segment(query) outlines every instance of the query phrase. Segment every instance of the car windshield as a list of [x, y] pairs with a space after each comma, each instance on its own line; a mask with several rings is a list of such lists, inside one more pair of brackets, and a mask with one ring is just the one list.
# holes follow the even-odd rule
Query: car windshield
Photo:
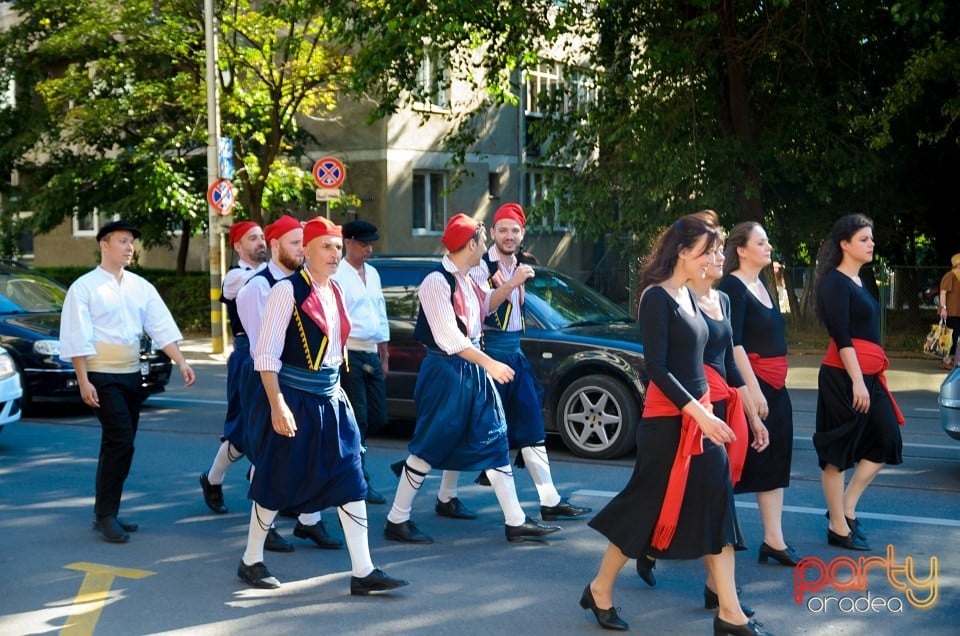
[[580, 325], [608, 324], [618, 322], [633, 322], [631, 316], [623, 309], [607, 298], [580, 282], [556, 271], [536, 267], [536, 276], [526, 281], [526, 302], [543, 318], [558, 328]]
[[0, 272], [0, 313], [22, 313], [55, 312], [61, 311], [67, 290], [55, 282], [43, 276], [29, 272]]

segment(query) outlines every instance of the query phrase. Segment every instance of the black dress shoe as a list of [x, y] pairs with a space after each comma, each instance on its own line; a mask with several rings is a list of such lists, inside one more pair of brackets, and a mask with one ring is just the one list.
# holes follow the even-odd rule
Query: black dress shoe
[[829, 545], [836, 546], [851, 550], [862, 551], [871, 551], [870, 547], [866, 542], [859, 538], [852, 532], [845, 537], [834, 532], [828, 528], [827, 539]]
[[[116, 519], [119, 526], [125, 531], [129, 533], [133, 533], [137, 531], [139, 527], [137, 523], [132, 522], [128, 522], [118, 517]], [[99, 524], [95, 516], [93, 523], [93, 529], [99, 532]]]
[[569, 519], [583, 516], [591, 512], [592, 508], [573, 506], [567, 501], [562, 499], [556, 506], [541, 506], [540, 508], [542, 521], [553, 521], [559, 518]]
[[241, 560], [237, 571], [238, 577], [246, 583], [254, 587], [265, 589], [275, 589], [280, 587], [280, 582], [273, 576], [270, 573], [263, 562], [259, 562], [248, 566]]
[[[845, 520], [849, 528], [854, 534], [858, 538], [866, 543], [866, 537], [863, 531], [862, 523], [857, 519], [850, 518], [845, 516]], [[825, 518], [829, 521], [830, 517], [829, 509], [825, 514]]]
[[425, 534], [418, 529], [412, 520], [408, 520], [401, 523], [393, 523], [388, 520], [385, 525], [384, 534], [385, 539], [407, 543], [426, 544], [433, 543], [433, 538]]
[[351, 577], [351, 595], [367, 595], [373, 592], [385, 591], [408, 585], [408, 581], [391, 577], [379, 569], [374, 569], [370, 574], [365, 577]]
[[772, 636], [767, 632], [762, 630], [758, 622], [750, 620], [746, 624], [738, 625], [726, 622], [717, 616], [714, 619], [713, 627], [715, 636]]
[[313, 541], [320, 549], [339, 549], [343, 547], [343, 543], [329, 535], [322, 521], [312, 525], [304, 525], [298, 521], [295, 525], [293, 533], [296, 537]]
[[[719, 606], [719, 599], [717, 594], [705, 585], [703, 593], [704, 601], [704, 608], [710, 610], [717, 609]], [[741, 610], [749, 619], [755, 615], [755, 610], [741, 602], [740, 605]], [[738, 597], [741, 592], [741, 589], [737, 588]]]
[[372, 487], [368, 483], [367, 488], [367, 494], [365, 499], [366, 503], [374, 505], [380, 505], [386, 503], [386, 498]]
[[280, 535], [272, 525], [268, 532], [265, 540], [264, 549], [273, 552], [291, 552], [295, 550], [294, 546]]
[[212, 511], [218, 514], [226, 514], [228, 510], [224, 503], [222, 488], [222, 484], [214, 485], [209, 482], [208, 478], [208, 474], [205, 472], [200, 475], [200, 483], [202, 490], [205, 503]]
[[478, 518], [476, 514], [465, 506], [462, 503], [456, 496], [446, 502], [442, 502], [438, 498], [435, 505], [435, 510], [438, 515], [453, 518], [471, 520]]
[[637, 573], [648, 586], [652, 588], [656, 586], [656, 578], [653, 572], [656, 566], [656, 560], [644, 555], [636, 560], [636, 565]]
[[763, 541], [759, 549], [758, 563], [767, 563], [769, 558], [772, 558], [782, 565], [792, 567], [797, 565], [799, 559], [790, 545], [787, 543], [785, 549], [779, 550], [774, 549]]
[[562, 527], [554, 526], [548, 526], [542, 525], [526, 516], [524, 523], [518, 526], [513, 526], [505, 525], [505, 531], [506, 539], [510, 542], [519, 542], [527, 540], [539, 540], [548, 535], [560, 531]]
[[115, 543], [125, 543], [129, 541], [129, 536], [120, 524], [114, 515], [98, 517], [95, 523], [95, 529], [101, 533], [105, 541]]
[[626, 631], [630, 626], [618, 616], [617, 608], [602, 609], [598, 608], [588, 585], [584, 590], [580, 600], [580, 606], [584, 609], [590, 609], [593, 613], [599, 625], [606, 629], [621, 631]]

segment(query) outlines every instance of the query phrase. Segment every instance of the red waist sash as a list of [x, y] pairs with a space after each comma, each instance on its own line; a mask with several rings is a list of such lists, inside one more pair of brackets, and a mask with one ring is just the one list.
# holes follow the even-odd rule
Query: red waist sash
[[[667, 548], [675, 535], [689, 471], [691, 456], [703, 453], [702, 432], [693, 417], [681, 411], [652, 381], [648, 386], [643, 413], [643, 417], [656, 417], [681, 416], [681, 435], [670, 474], [664, 500], [653, 535], [651, 544], [654, 548], [662, 550]], [[705, 407], [710, 408], [710, 394], [708, 390], [699, 400]]]
[[769, 385], [778, 390], [784, 388], [788, 369], [788, 362], [786, 356], [769, 357], [762, 357], [755, 353], [748, 353], [748, 358], [751, 364], [752, 369], [755, 375]]
[[[866, 340], [854, 338], [852, 344], [862, 373], [869, 375], [877, 375], [881, 385], [886, 392], [889, 398], [898, 422], [902, 426], [905, 422], [904, 416], [888, 386], [884, 372], [889, 366], [889, 361], [882, 347], [875, 343]], [[841, 369], [845, 369], [835, 341], [831, 339], [822, 362], [825, 365]]]
[[736, 388], [730, 386], [718, 371], [709, 365], [704, 365], [712, 402], [726, 401], [726, 411], [724, 419], [736, 436], [735, 440], [726, 444], [729, 459], [731, 478], [734, 485], [740, 480], [745, 462], [748, 445], [748, 425], [741, 398], [740, 393]]

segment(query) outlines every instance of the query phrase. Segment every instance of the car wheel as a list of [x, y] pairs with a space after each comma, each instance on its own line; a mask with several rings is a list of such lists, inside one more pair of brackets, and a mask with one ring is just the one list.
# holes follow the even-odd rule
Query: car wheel
[[635, 447], [635, 434], [639, 413], [639, 407], [636, 399], [624, 384], [606, 375], [589, 375], [575, 380], [562, 392], [557, 411], [557, 428], [566, 446], [576, 455], [589, 458], [604, 459], [618, 457], [627, 453]]

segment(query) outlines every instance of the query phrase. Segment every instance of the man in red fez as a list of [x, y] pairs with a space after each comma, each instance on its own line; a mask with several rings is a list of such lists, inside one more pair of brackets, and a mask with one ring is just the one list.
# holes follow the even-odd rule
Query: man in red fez
[[246, 549], [238, 568], [238, 577], [253, 587], [276, 588], [280, 583], [263, 564], [263, 546], [269, 528], [279, 510], [308, 513], [336, 506], [351, 560], [351, 595], [365, 595], [408, 585], [406, 580], [395, 579], [373, 565], [368, 546], [366, 491], [360, 456], [360, 433], [349, 402], [340, 387], [339, 374], [346, 357], [346, 343], [351, 328], [340, 289], [330, 277], [337, 271], [342, 252], [341, 227], [319, 216], [306, 223], [302, 229], [305, 260], [304, 267], [272, 287], [265, 303], [262, 324], [253, 349], [254, 369], [260, 374], [262, 389], [251, 401], [247, 433], [256, 466], [248, 493], [253, 502]]
[[[471, 281], [468, 272], [479, 263], [486, 249], [483, 226], [462, 212], [450, 219], [440, 240], [449, 250], [438, 269], [425, 277], [418, 290], [420, 309], [414, 336], [427, 347], [428, 353], [419, 370], [414, 396], [418, 413], [413, 438], [408, 446], [410, 454], [400, 468], [400, 481], [384, 530], [385, 538], [408, 543], [432, 543], [432, 538], [419, 530], [411, 519], [412, 502], [431, 467], [452, 471], [482, 470], [490, 482], [505, 517], [505, 537], [512, 542], [539, 539], [561, 528], [539, 524], [525, 514], [519, 503], [509, 462], [506, 429], [502, 407], [494, 382], [503, 384], [513, 379], [514, 370], [485, 354], [478, 346], [489, 295]], [[459, 500], [437, 500], [437, 512], [459, 510]]]

